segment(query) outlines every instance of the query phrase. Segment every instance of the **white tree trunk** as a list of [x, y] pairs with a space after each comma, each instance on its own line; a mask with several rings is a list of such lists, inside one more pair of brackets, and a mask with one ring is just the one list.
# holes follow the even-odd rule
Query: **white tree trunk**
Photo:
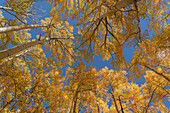
[[2, 33], [6, 33], [12, 31], [17, 31], [25, 29], [35, 28], [40, 27], [45, 27], [48, 25], [39, 25], [35, 24], [37, 25], [24, 25], [16, 26], [12, 26], [0, 28], [0, 35]]
[[15, 47], [7, 50], [4, 50], [0, 51], [0, 60], [10, 56], [18, 53], [19, 52], [20, 52], [33, 46], [44, 43], [48, 40], [38, 40], [36, 41], [28, 42], [28, 43], [21, 45]]
[[12, 8], [8, 7], [0, 6], [0, 9], [7, 10], [14, 11]]

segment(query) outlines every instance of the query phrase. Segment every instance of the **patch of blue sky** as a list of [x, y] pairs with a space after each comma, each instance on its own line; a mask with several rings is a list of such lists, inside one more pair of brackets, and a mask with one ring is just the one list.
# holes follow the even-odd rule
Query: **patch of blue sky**
[[[40, 8], [40, 13], [44, 13], [42, 15], [37, 18], [35, 18], [36, 22], [36, 23], [41, 24], [40, 20], [43, 19], [47, 18], [45, 17], [50, 17], [49, 13], [51, 9], [51, 5], [44, 0], [40, 0], [42, 1], [36, 1], [36, 3], [37, 4], [33, 5], [33, 9], [39, 8]], [[101, 69], [105, 67], [106, 66], [110, 69], [114, 69], [112, 68], [111, 59], [107, 61], [105, 59], [104, 62], [101, 58], [101, 55], [97, 56], [94, 56], [94, 62], [90, 62], [90, 63], [86, 65], [91, 65], [98, 68], [99, 69]], [[130, 62], [133, 57], [135, 49], [133, 48], [135, 47], [128, 47], [124, 48], [124, 50], [123, 54], [128, 62]], [[140, 25], [142, 34], [143, 33], [145, 33], [146, 27], [149, 23], [145, 20], [141, 20]], [[30, 30], [29, 33], [31, 33], [32, 38], [30, 39], [35, 39], [36, 35], [39, 35], [39, 33], [34, 30]], [[11, 15], [4, 11], [3, 10], [3, 14], [7, 17], [11, 19], [12, 19], [15, 17]], [[138, 82], [136, 83], [140, 86], [145, 83], [144, 76], [142, 76], [143, 80], [136, 81]], [[75, 20], [71, 20], [70, 18], [69, 23], [72, 24], [74, 26], [76, 25], [77, 21], [75, 18]], [[73, 33], [74, 35], [77, 34], [78, 30], [75, 26], [74, 28], [74, 33]], [[0, 5], [4, 7], [3, 2], [5, 2], [5, 0], [1, 0]], [[32, 20], [31, 22], [28, 18], [28, 24], [32, 24]], [[46, 54], [49, 59], [51, 53], [47, 53], [49, 54]], [[166, 100], [165, 103], [168, 106], [170, 106], [170, 105]], [[37, 31], [41, 31], [41, 28], [36, 28]], [[65, 73], [65, 69], [69, 66], [67, 64], [66, 68], [62, 68]], [[108, 103], [112, 104], [112, 101], [110, 101]], [[13, 47], [11, 44], [10, 47]], [[37, 13], [39, 12], [35, 12], [33, 13]], [[150, 36], [153, 34], [148, 35]], [[146, 17], [149, 18], [149, 17], [150, 16]], [[42, 48], [45, 49], [45, 47]], [[35, 10], [31, 10], [33, 11]]]

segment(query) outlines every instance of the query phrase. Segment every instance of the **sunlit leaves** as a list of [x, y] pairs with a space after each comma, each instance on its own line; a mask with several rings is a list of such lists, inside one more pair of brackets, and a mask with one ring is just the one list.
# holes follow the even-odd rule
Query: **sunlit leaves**
[[[48, 17], [40, 20], [42, 25], [47, 25], [39, 30], [33, 29], [39, 34], [34, 37], [29, 30], [14, 31], [7, 33], [0, 34], [0, 50], [3, 50], [37, 40], [39, 41], [44, 40], [44, 42], [28, 48], [12, 56], [0, 61], [0, 93], [1, 97], [0, 101], [1, 107], [0, 112], [68, 112], [72, 113], [77, 112], [102, 112], [106, 113], [115, 112], [135, 113], [140, 112], [169, 112], [166, 105], [169, 95], [169, 69], [170, 65], [169, 42], [169, 35], [170, 35], [168, 23], [169, 14], [166, 0], [140, 0], [136, 3], [132, 3], [125, 7], [121, 7], [120, 1], [116, 0], [47, 0], [51, 5], [51, 10]], [[7, 5], [15, 18], [9, 19], [0, 10], [0, 26], [2, 27], [26, 25], [31, 11], [31, 7], [36, 2], [25, 0], [6, 0]], [[100, 55], [103, 60], [111, 61], [113, 69], [106, 68], [100, 69], [89, 65], [94, 62], [94, 55]], [[126, 47], [134, 48], [134, 55], [131, 61], [126, 60], [124, 53]]]

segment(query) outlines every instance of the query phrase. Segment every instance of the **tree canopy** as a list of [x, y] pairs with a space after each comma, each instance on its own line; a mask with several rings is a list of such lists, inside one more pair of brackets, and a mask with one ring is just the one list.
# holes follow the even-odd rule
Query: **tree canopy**
[[[46, 0], [46, 3], [50, 3], [50, 10], [45, 18], [41, 18], [46, 8], [35, 8], [36, 3], [42, 1], [34, 0], [5, 0], [2, 6], [0, 6], [0, 112], [31, 112], [35, 113], [40, 112], [47, 112], [78, 113], [82, 112], [107, 113], [141, 113], [156, 112], [166, 113], [170, 112], [169, 108], [170, 94], [170, 42], [169, 9], [170, 1], [166, 0]], [[112, 66], [111, 70], [106, 66], [100, 70], [97, 66], [90, 65], [95, 61], [95, 56], [101, 56], [102, 61], [108, 61]], [[129, 61], [124, 54], [127, 48], [133, 48], [133, 53]]]

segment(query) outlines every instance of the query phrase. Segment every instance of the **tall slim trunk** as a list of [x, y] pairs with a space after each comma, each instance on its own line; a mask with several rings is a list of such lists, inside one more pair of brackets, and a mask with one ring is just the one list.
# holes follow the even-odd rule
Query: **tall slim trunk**
[[[76, 113], [77, 97], [78, 96], [78, 90], [76, 91], [76, 94], [75, 94], [75, 99], [74, 99], [74, 107], [73, 107], [73, 113]], [[77, 88], [78, 89], [78, 88]]]
[[34, 25], [24, 25], [16, 26], [12, 26], [0, 28], [0, 34], [5, 33], [12, 31], [17, 31], [25, 29], [35, 28], [42, 27], [47, 27], [47, 25], [40, 25], [36, 24]]
[[29, 48], [39, 44], [45, 43], [47, 40], [46, 39], [44, 40], [40, 40], [29, 42], [25, 44], [14, 47], [10, 49], [0, 51], [0, 60], [15, 54], [17, 54], [17, 53]]
[[7, 10], [14, 11], [12, 8], [8, 7], [0, 6], [0, 9]]

